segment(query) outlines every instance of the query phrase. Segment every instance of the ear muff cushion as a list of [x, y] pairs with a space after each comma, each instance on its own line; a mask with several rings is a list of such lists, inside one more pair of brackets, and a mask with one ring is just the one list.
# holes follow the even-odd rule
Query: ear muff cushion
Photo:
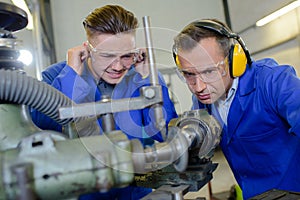
[[243, 75], [246, 69], [247, 62], [247, 58], [245, 53], [243, 49], [240, 44], [236, 44], [232, 46], [229, 52], [229, 69], [231, 77], [235, 78]]

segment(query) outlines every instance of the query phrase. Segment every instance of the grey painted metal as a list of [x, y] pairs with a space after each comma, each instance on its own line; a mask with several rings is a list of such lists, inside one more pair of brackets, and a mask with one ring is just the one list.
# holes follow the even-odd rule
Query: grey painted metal
[[0, 149], [1, 151], [13, 148], [16, 148], [22, 138], [41, 131], [42, 130], [35, 126], [31, 119], [27, 106], [23, 105], [11, 104], [0, 104]]
[[[22, 196], [23, 192], [30, 195], [30, 190], [34, 187], [34, 194], [40, 199], [64, 199], [77, 196], [80, 194], [95, 191], [107, 191], [112, 187], [122, 187], [127, 185], [132, 182], [134, 177], [133, 170], [133, 165], [131, 159], [131, 146], [129, 141], [123, 133], [115, 132], [109, 135], [95, 136], [73, 139], [67, 139], [59, 138], [61, 134], [57, 133], [52, 133], [34, 134], [29, 137], [22, 139], [18, 148], [8, 150], [0, 153], [2, 174], [0, 188], [0, 199], [18, 199], [17, 197]], [[17, 168], [19, 172], [16, 173]]]
[[[147, 86], [142, 88], [141, 89], [141, 96], [132, 98], [114, 99], [104, 102], [100, 102], [102, 101], [97, 102], [77, 104], [72, 105], [72, 107], [63, 107], [59, 108], [60, 118], [61, 119], [74, 118], [88, 116], [96, 116], [108, 113], [112, 113], [130, 110], [142, 109], [151, 105], [162, 102], [161, 87], [157, 86]], [[147, 95], [147, 90], [154, 90], [155, 96], [150, 99]]]

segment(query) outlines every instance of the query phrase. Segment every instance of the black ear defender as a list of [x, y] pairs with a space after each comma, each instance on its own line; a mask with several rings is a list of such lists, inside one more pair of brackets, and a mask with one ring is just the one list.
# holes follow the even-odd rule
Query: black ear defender
[[[224, 26], [223, 25], [212, 20], [205, 20], [207, 19], [203, 20], [196, 21], [191, 24], [195, 26], [195, 27], [207, 29], [215, 32], [225, 37], [235, 39], [238, 43], [235, 44], [231, 46], [228, 56], [229, 68], [230, 74], [232, 78], [238, 77], [243, 75], [246, 69], [247, 63], [249, 67], [250, 65], [251, 67], [252, 62], [250, 54], [244, 42], [240, 36], [238, 34], [234, 33]], [[173, 55], [175, 62], [179, 67], [180, 65], [178, 58], [177, 53], [173, 47]]]

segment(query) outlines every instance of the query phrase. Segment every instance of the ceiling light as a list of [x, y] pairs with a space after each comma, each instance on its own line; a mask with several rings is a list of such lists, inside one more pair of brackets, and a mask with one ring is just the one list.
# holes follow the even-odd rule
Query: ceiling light
[[296, 8], [300, 6], [300, 0], [296, 0], [298, 1], [295, 1], [287, 5], [265, 17], [261, 19], [256, 22], [256, 26], [262, 26], [270, 22], [283, 15]]
[[19, 53], [20, 51], [20, 55], [18, 59], [20, 61], [25, 65], [27, 66], [31, 64], [33, 60], [33, 57], [31, 52], [27, 50], [20, 50]]

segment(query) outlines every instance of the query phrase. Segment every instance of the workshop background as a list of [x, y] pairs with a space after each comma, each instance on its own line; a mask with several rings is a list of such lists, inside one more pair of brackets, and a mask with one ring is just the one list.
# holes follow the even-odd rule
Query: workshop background
[[[186, 25], [193, 20], [205, 18], [216, 18], [225, 21], [231, 27], [233, 31], [240, 34], [254, 59], [258, 59], [264, 57], [274, 57], [279, 63], [292, 65], [300, 72], [299, 32], [300, 28], [299, 16], [300, 8], [294, 9], [264, 26], [259, 27], [255, 25], [258, 20], [292, 2], [292, 0], [191, 0], [184, 1], [180, 0], [112, 0], [94, 0], [90, 1], [76, 0], [25, 0], [33, 17], [33, 30], [23, 29], [14, 34], [23, 42], [23, 48], [28, 50], [32, 53], [33, 57], [32, 63], [25, 68], [26, 72], [30, 75], [40, 79], [40, 74], [43, 69], [51, 64], [65, 59], [67, 49], [81, 44], [86, 40], [82, 22], [87, 15], [96, 7], [100, 7], [106, 4], [118, 4], [135, 13], [139, 20], [138, 41], [142, 47], [144, 45], [142, 16], [150, 16], [150, 24], [152, 27], [152, 39], [155, 50], [156, 67], [163, 73], [172, 93], [172, 97], [174, 101], [179, 114], [191, 108], [190, 93], [185, 84], [180, 81], [176, 75], [174, 70], [175, 66], [172, 57], [171, 50], [174, 36]], [[12, 0], [0, 0], [6, 3], [12, 3]]]
[[[142, 16], [150, 16], [152, 31], [152, 39], [155, 50], [156, 66], [163, 73], [168, 84], [179, 115], [184, 111], [189, 110], [191, 106], [191, 95], [185, 84], [180, 81], [176, 75], [174, 70], [175, 66], [172, 57], [171, 49], [174, 37], [185, 25], [194, 20], [205, 18], [216, 18], [226, 22], [231, 27], [233, 31], [240, 34], [254, 59], [269, 57], [275, 58], [280, 64], [289, 64], [294, 66], [299, 74], [300, 70], [299, 34], [300, 30], [300, 8], [295, 8], [282, 16], [263, 26], [256, 26], [256, 22], [263, 17], [273, 12], [294, 1], [287, 0], [177, 0], [94, 0], [25, 0], [33, 17], [33, 29], [24, 29], [14, 33], [18, 39], [23, 41], [22, 49], [29, 50], [32, 54], [32, 62], [25, 67], [25, 71], [30, 75], [39, 79], [41, 71], [51, 64], [65, 59], [67, 49], [74, 46], [81, 44], [86, 40], [82, 24], [83, 19], [96, 7], [100, 7], [106, 4], [118, 4], [135, 13], [139, 20], [141, 30], [138, 31], [138, 42], [142, 47], [144, 42]], [[210, 189], [206, 185], [199, 193], [193, 194], [188, 193], [186, 198], [198, 196], [208, 196], [211, 188], [213, 193], [220, 193], [224, 191], [228, 191], [235, 182], [224, 158], [219, 151], [213, 159], [220, 164], [214, 175]], [[1, 2], [12, 3], [12, 0], [1, 0]]]

